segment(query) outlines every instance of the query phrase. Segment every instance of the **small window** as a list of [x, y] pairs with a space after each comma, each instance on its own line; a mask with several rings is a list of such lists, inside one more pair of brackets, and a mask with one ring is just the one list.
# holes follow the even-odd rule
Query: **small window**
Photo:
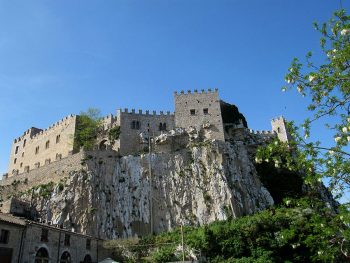
[[9, 234], [10, 234], [9, 230], [5, 230], [3, 229], [1, 230], [0, 239], [0, 243], [7, 244], [9, 240]]
[[60, 141], [60, 135], [57, 135], [56, 138], [56, 143], [59, 143]]
[[135, 121], [135, 120], [131, 122], [131, 129], [140, 129], [140, 125], [141, 126], [139, 121]]
[[26, 143], [26, 138], [23, 143], [23, 149], [25, 147]]
[[39, 152], [39, 147], [38, 145], [35, 149], [35, 154], [38, 154]]
[[38, 163], [35, 163], [35, 167], [38, 168], [40, 167], [40, 162], [36, 162]]
[[30, 168], [30, 166], [25, 166], [24, 168], [24, 172], [29, 172]]
[[19, 146], [16, 146], [15, 150], [15, 154], [17, 154], [19, 149]]
[[204, 115], [207, 115], [208, 113], [208, 108], [204, 108], [203, 111]]
[[50, 145], [50, 141], [48, 140], [45, 145], [45, 149], [48, 149]]
[[166, 131], [166, 123], [160, 123], [159, 126], [159, 131]]
[[62, 154], [57, 153], [56, 156], [56, 160], [61, 160], [62, 158]]
[[24, 163], [20, 163], [20, 168], [22, 168], [23, 164]]
[[280, 127], [277, 127], [277, 132], [280, 133], [281, 132]]
[[191, 109], [190, 112], [191, 115], [195, 115], [195, 109]]
[[24, 152], [22, 152], [22, 157], [24, 157]]
[[64, 245], [66, 246], [70, 246], [70, 235], [69, 234], [65, 234]]
[[41, 235], [41, 241], [44, 242], [48, 242], [48, 229], [44, 229], [43, 227]]
[[51, 159], [50, 158], [45, 160], [45, 164], [50, 164], [51, 163]]
[[91, 249], [91, 239], [86, 239], [86, 249], [89, 250]]
[[14, 159], [14, 164], [16, 164], [17, 160], [17, 158]]

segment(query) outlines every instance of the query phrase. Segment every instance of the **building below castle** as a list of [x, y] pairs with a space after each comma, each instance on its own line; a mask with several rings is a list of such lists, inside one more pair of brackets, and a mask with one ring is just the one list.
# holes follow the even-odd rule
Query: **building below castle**
[[[233, 129], [238, 128], [249, 129], [245, 117], [239, 111], [237, 107], [233, 105], [220, 100], [217, 88], [213, 91], [209, 89], [208, 91], [193, 91], [174, 93], [175, 112], [160, 113], [138, 110], [118, 109], [115, 116], [111, 114], [103, 118], [103, 126], [105, 131], [118, 126], [120, 127], [120, 135], [118, 139], [112, 143], [106, 138], [100, 138], [98, 146], [101, 149], [109, 147], [118, 152], [121, 156], [142, 152], [147, 146], [148, 138], [158, 136], [176, 128], [193, 128], [200, 131], [204, 126], [209, 135], [209, 139], [222, 141], [229, 140]], [[33, 127], [24, 132], [22, 136], [14, 140], [12, 145], [8, 173], [9, 177], [15, 175], [28, 172], [51, 163], [68, 157], [77, 152], [78, 150], [74, 148], [74, 140], [76, 131], [79, 124], [79, 115], [70, 115], [52, 125], [45, 130]], [[282, 117], [272, 120], [272, 131], [255, 132], [261, 136], [276, 136], [283, 141], [288, 141], [290, 138], [286, 129], [285, 120]]]
[[1, 263], [6, 263], [21, 262], [25, 263], [34, 262], [38, 263], [57, 262], [81, 262], [85, 263], [98, 262], [99, 259], [103, 259], [103, 251], [101, 251], [101, 240], [90, 236], [74, 232], [52, 225], [45, 223], [37, 222], [13, 216], [10, 214], [0, 213], [0, 259]]

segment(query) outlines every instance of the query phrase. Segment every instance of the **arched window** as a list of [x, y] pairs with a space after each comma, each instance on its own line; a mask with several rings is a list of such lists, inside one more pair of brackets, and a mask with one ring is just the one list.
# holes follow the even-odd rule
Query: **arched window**
[[68, 251], [65, 251], [62, 255], [60, 259], [60, 263], [71, 263], [72, 261], [71, 262], [71, 257]]
[[57, 135], [56, 138], [56, 143], [59, 143], [60, 141], [60, 135]]
[[35, 258], [35, 263], [48, 263], [49, 261], [49, 256], [48, 251], [44, 248], [40, 248], [37, 252]]
[[45, 145], [45, 149], [48, 149], [50, 145], [50, 141], [48, 140]]
[[159, 131], [166, 131], [166, 123], [160, 123], [159, 126]]
[[83, 263], [91, 263], [92, 261], [91, 256], [90, 255], [86, 255], [84, 258], [84, 259]]

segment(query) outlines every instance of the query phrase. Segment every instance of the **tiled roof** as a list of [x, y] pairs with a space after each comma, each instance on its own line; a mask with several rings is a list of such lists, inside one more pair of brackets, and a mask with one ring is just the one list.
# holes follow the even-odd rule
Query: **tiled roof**
[[26, 225], [26, 221], [23, 219], [16, 217], [13, 216], [9, 214], [1, 213], [0, 214], [0, 223], [1, 221], [5, 222], [19, 225], [24, 226]]

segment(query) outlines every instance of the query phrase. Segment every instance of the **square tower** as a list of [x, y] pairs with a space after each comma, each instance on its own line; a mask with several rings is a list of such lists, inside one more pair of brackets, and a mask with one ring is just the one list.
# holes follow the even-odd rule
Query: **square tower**
[[219, 95], [218, 94], [218, 90], [212, 91], [209, 88], [208, 92], [203, 90], [199, 93], [196, 89], [193, 94], [190, 90], [185, 94], [182, 90], [179, 95], [176, 91], [174, 95], [175, 105], [175, 126], [185, 128], [194, 127], [199, 130], [205, 125], [210, 124], [211, 138], [224, 141], [225, 140], [224, 133], [223, 123], [221, 111]]

